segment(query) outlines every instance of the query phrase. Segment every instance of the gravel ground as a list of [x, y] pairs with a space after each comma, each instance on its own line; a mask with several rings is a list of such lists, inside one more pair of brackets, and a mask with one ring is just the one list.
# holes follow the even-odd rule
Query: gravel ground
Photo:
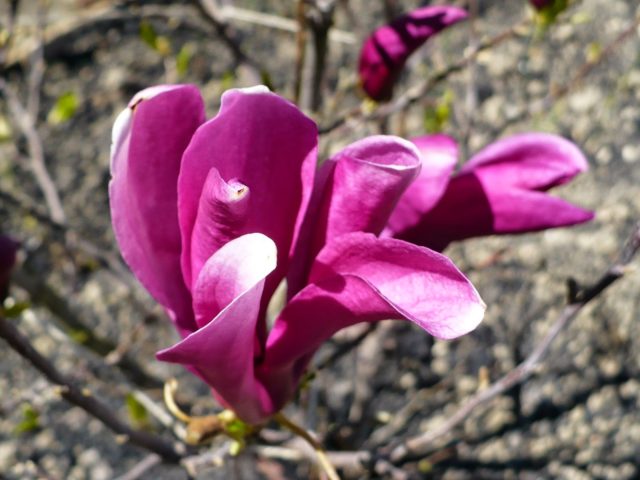
[[[577, 74], [589, 54], [613, 41], [640, 13], [638, 2], [630, 0], [582, 0], [540, 39], [524, 35], [480, 55], [471, 74], [456, 75], [389, 125], [408, 136], [423, 133], [424, 107], [451, 89], [456, 100], [446, 131], [464, 142], [464, 151], [473, 152], [502, 135], [533, 129], [560, 133], [582, 146], [592, 169], [557, 193], [598, 213], [595, 221], [584, 226], [515, 237], [475, 239], [451, 246], [447, 252], [474, 282], [488, 306], [486, 320], [475, 332], [455, 342], [436, 341], [410, 324], [383, 323], [356, 348], [318, 376], [308, 393], [289, 411], [322, 434], [328, 449], [361, 449], [434, 428], [488, 381], [497, 379], [525, 358], [546, 332], [564, 304], [568, 276], [586, 284], [596, 279], [616, 256], [622, 242], [640, 215], [640, 32], [635, 32], [563, 98], [540, 110], [551, 85], [564, 85]], [[32, 305], [15, 322], [39, 350], [66, 373], [91, 386], [93, 393], [126, 418], [124, 397], [136, 384], [159, 402], [161, 380], [176, 375], [182, 386], [180, 397], [198, 415], [216, 407], [204, 386], [177, 367], [156, 362], [153, 353], [177, 338], [160, 310], [127, 274], [106, 268], [78, 245], [78, 237], [87, 239], [105, 256], [117, 257], [107, 206], [108, 152], [112, 121], [136, 90], [166, 80], [166, 62], [139, 39], [139, 20], [117, 21], [69, 37], [48, 54], [40, 116], [47, 163], [61, 195], [70, 226], [66, 235], [0, 198], [2, 229], [23, 240], [24, 253], [12, 295], [19, 301], [28, 299]], [[406, 463], [403, 470], [422, 478], [463, 479], [640, 479], [640, 275], [637, 268], [584, 310], [556, 342], [533, 379], [493, 401], [490, 409], [472, 413], [448, 443], [428, 458]], [[148, 453], [121, 445], [103, 425], [67, 403], [29, 365], [5, 347], [0, 352], [0, 478], [111, 479], [128, 471]], [[158, 33], [170, 38], [174, 53], [187, 43], [194, 51], [185, 80], [200, 85], [212, 115], [221, 92], [230, 85], [247, 85], [247, 76], [234, 70], [233, 58], [206, 23], [195, 17], [192, 23], [150, 19]], [[291, 93], [294, 44], [291, 34], [234, 22], [245, 49], [266, 65], [277, 91]], [[12, 192], [39, 208], [45, 205], [25, 163], [23, 142], [0, 142], [0, 190]], [[203, 474], [202, 478], [309, 478], [308, 464], [284, 464], [247, 455]], [[421, 51], [403, 82], [410, 85], [434, 69], [455, 60], [468, 42], [468, 30], [462, 25]], [[527, 14], [523, 2], [479, 1], [480, 15], [473, 25], [478, 34], [495, 34]], [[355, 1], [356, 25], [340, 10], [336, 27], [360, 34], [382, 20], [382, 8]], [[330, 86], [349, 74], [357, 56], [356, 45], [335, 44], [328, 67]], [[79, 98], [79, 111], [66, 123], [51, 126], [45, 119], [56, 98], [71, 90]], [[375, 125], [358, 125], [347, 133], [339, 130], [321, 138], [325, 152], [377, 130]], [[289, 1], [236, 1], [237, 6], [291, 15]], [[182, 469], [165, 465], [153, 467], [142, 479], [187, 479]], [[91, 2], [55, 2], [50, 18], [60, 22]], [[27, 406], [38, 414], [37, 426], [19, 434]], [[6, 76], [14, 87], [24, 90], [23, 75], [17, 67]], [[106, 357], [122, 368], [106, 365], [103, 356], [117, 345], [126, 353], [120, 363], [114, 354]], [[358, 326], [327, 346], [318, 356], [329, 354], [337, 343], [358, 334]], [[341, 109], [360, 102], [351, 91], [338, 103]], [[406, 420], [393, 429], [393, 418], [406, 413]], [[20, 26], [33, 21], [26, 6]], [[0, 117], [7, 119], [5, 104], [0, 102]], [[399, 2], [407, 10], [419, 2]], [[96, 336], [88, 339], [83, 325]]]

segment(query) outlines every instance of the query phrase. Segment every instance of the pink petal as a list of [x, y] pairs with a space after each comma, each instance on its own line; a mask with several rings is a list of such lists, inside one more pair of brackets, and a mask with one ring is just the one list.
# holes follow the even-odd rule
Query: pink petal
[[341, 329], [359, 322], [371, 322], [387, 319], [403, 319], [412, 321], [439, 338], [454, 338], [473, 330], [482, 319], [485, 307], [476, 290], [448, 258], [433, 251], [394, 239], [378, 239], [372, 235], [357, 232], [339, 237], [327, 245], [317, 258], [310, 275], [310, 284], [291, 300], [277, 320], [268, 339], [264, 363], [257, 374], [272, 392], [275, 404], [282, 402], [291, 392], [311, 356], [321, 343]]
[[191, 265], [194, 278], [197, 278], [204, 263], [223, 245], [229, 241], [245, 233], [247, 220], [249, 213], [249, 206], [250, 193], [249, 188], [236, 181], [226, 182], [221, 178], [217, 169], [212, 168], [205, 182], [191, 239]]
[[199, 375], [215, 392], [225, 405], [234, 410], [240, 418], [250, 423], [259, 423], [273, 412], [269, 397], [254, 376], [254, 339], [266, 276], [275, 269], [277, 253], [275, 245], [272, 240], [261, 234], [256, 233], [242, 236], [231, 241], [222, 247], [206, 262], [193, 288], [194, 307], [200, 328], [177, 344], [156, 354], [159, 360], [183, 364]]
[[[192, 239], [198, 213], [198, 207], [207, 176], [212, 168], [216, 169], [224, 182], [244, 185], [250, 190], [244, 232], [260, 232], [273, 239], [278, 249], [278, 268], [268, 281], [266, 291], [273, 291], [287, 270], [290, 252], [310, 196], [315, 168], [317, 144], [317, 128], [314, 122], [305, 116], [292, 104], [262, 87], [227, 91], [222, 98], [222, 105], [218, 115], [198, 129], [184, 156], [178, 185], [180, 222], [183, 244], [182, 269], [186, 283], [190, 286], [193, 281], [191, 248], [198, 239]], [[215, 228], [215, 221], [209, 223], [207, 228]], [[220, 235], [210, 230], [212, 238]]]
[[582, 223], [593, 219], [593, 213], [542, 192], [519, 189], [506, 185], [501, 189], [496, 183], [485, 186], [484, 179], [475, 173], [471, 172], [455, 177], [450, 183], [445, 194], [437, 205], [423, 217], [420, 224], [399, 234], [399, 238], [438, 250], [442, 250], [452, 241], [479, 236], [495, 234], [520, 233]]
[[411, 12], [396, 19], [389, 24], [379, 28], [365, 41], [360, 55], [359, 66], [359, 73], [363, 88], [370, 97], [376, 100], [387, 100], [391, 98], [394, 85], [408, 57], [432, 36], [449, 26], [454, 24], [466, 18], [467, 14], [464, 10], [455, 7], [445, 6], [429, 6], [416, 9]]
[[395, 232], [395, 237], [438, 250], [444, 249], [451, 241], [492, 234], [521, 233], [577, 224], [592, 220], [593, 213], [541, 192], [554, 186], [566, 183], [579, 173], [587, 170], [588, 164], [580, 150], [572, 143], [558, 136], [542, 133], [527, 133], [513, 136], [489, 145], [473, 157], [449, 183], [444, 194], [433, 208], [425, 213], [417, 224]]
[[432, 208], [443, 195], [457, 161], [458, 150], [457, 144], [453, 138], [440, 134], [420, 136], [411, 140], [419, 149], [422, 161], [422, 168], [418, 177], [407, 189], [400, 199], [389, 220], [385, 236], [401, 232], [418, 224], [424, 214]]
[[204, 120], [204, 105], [196, 87], [185, 85], [155, 87], [141, 92], [135, 96], [129, 107], [122, 112], [114, 124], [111, 163], [111, 180], [109, 188], [112, 220], [116, 237], [123, 257], [141, 283], [166, 309], [183, 334], [195, 328], [188, 292], [179, 274], [181, 244], [177, 208], [177, 180], [182, 155], [196, 129]]
[[[344, 234], [357, 231], [370, 232], [377, 234], [381, 232], [398, 200], [409, 185], [416, 177], [420, 168], [420, 156], [414, 145], [400, 138], [389, 136], [372, 136], [348, 146], [324, 163], [319, 173], [309, 211], [296, 254], [296, 261], [312, 259], [328, 240]], [[311, 266], [307, 263], [300, 276], [296, 278], [298, 264], [294, 265], [289, 279], [291, 292], [297, 292], [296, 286], [303, 285], [306, 270]]]
[[499, 188], [509, 186], [530, 190], [546, 190], [552, 187], [566, 183], [578, 174], [588, 169], [588, 162], [578, 147], [570, 141], [555, 135], [543, 133], [526, 133], [512, 136], [489, 145], [472, 157], [461, 169], [461, 173], [475, 172], [481, 178], [486, 188]]

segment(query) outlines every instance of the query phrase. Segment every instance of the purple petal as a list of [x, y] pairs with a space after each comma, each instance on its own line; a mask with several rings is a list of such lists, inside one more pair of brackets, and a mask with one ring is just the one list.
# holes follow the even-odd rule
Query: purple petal
[[422, 161], [422, 168], [418, 177], [408, 188], [402, 196], [391, 216], [387, 225], [385, 236], [394, 234], [416, 226], [427, 212], [432, 209], [444, 193], [456, 163], [458, 152], [457, 144], [454, 139], [445, 135], [438, 134], [421, 136], [411, 140], [419, 149]]
[[[184, 156], [178, 185], [180, 222], [183, 244], [182, 269], [186, 283], [191, 286], [194, 275], [191, 270], [192, 246], [200, 241], [193, 237], [200, 200], [207, 176], [213, 167], [218, 171], [221, 179], [230, 184], [242, 184], [250, 190], [244, 226], [233, 234], [260, 232], [273, 239], [278, 249], [278, 267], [267, 283], [266, 292], [273, 291], [288, 268], [289, 255], [310, 196], [315, 168], [317, 144], [317, 126], [292, 104], [262, 87], [227, 91], [222, 98], [222, 105], [218, 115], [198, 129]], [[210, 237], [225, 236], [210, 230], [218, 228], [215, 221], [207, 221]]]
[[574, 144], [558, 136], [541, 133], [515, 135], [490, 145], [473, 157], [449, 183], [443, 196], [431, 210], [425, 213], [416, 225], [396, 232], [395, 237], [441, 251], [452, 241], [479, 236], [495, 234], [521, 233], [577, 224], [592, 220], [593, 213], [541, 192], [554, 186], [563, 184], [588, 168], [586, 159]]
[[360, 55], [359, 66], [359, 73], [362, 85], [366, 93], [372, 98], [380, 101], [390, 99], [394, 85], [408, 57], [418, 48], [431, 37], [445, 28], [466, 18], [467, 14], [464, 10], [455, 7], [445, 6], [429, 6], [416, 9], [411, 12], [396, 19], [389, 24], [379, 28], [365, 41]]
[[225, 405], [234, 410], [239, 417], [250, 423], [259, 423], [273, 412], [271, 400], [254, 376], [254, 339], [266, 276], [275, 269], [277, 253], [274, 241], [261, 234], [255, 233], [242, 236], [229, 242], [221, 248], [206, 262], [193, 288], [194, 308], [200, 328], [177, 344], [156, 354], [159, 360], [183, 364], [199, 375], [215, 392]]
[[179, 274], [181, 244], [177, 208], [177, 180], [182, 155], [196, 129], [204, 120], [204, 105], [196, 87], [186, 85], [155, 87], [141, 92], [135, 96], [129, 107], [120, 114], [114, 126], [111, 159], [110, 206], [115, 235], [125, 260], [141, 283], [165, 308], [183, 334], [195, 328], [189, 295]]
[[[387, 136], [372, 136], [348, 146], [323, 164], [318, 176], [308, 214], [296, 255], [296, 261], [312, 259], [328, 240], [344, 234], [359, 231], [380, 234], [399, 198], [419, 172], [420, 164], [419, 153], [413, 144], [397, 137]], [[299, 272], [297, 263], [289, 278], [291, 292], [295, 293], [304, 282], [305, 272], [311, 266], [307, 263]]]
[[197, 278], [203, 265], [221, 246], [242, 234], [246, 226], [249, 210], [250, 193], [249, 188], [236, 181], [226, 182], [221, 178], [217, 169], [212, 168], [205, 182], [191, 239], [191, 265], [194, 278]]
[[291, 392], [311, 356], [321, 343], [341, 329], [359, 322], [371, 322], [387, 319], [404, 319], [412, 321], [439, 338], [454, 338], [474, 329], [482, 319], [485, 307], [476, 290], [448, 258], [433, 251], [394, 239], [378, 239], [372, 235], [358, 232], [342, 236], [328, 244], [318, 257], [310, 274], [310, 284], [291, 300], [277, 320], [269, 336], [264, 364], [257, 374], [272, 392], [275, 404], [281, 403]]
[[461, 173], [475, 172], [482, 179], [485, 187], [498, 189], [505, 185], [529, 190], [546, 190], [552, 187], [566, 183], [578, 174], [588, 169], [588, 163], [581, 151], [575, 144], [559, 136], [543, 133], [526, 133], [512, 136], [489, 145], [472, 157], [461, 169]]

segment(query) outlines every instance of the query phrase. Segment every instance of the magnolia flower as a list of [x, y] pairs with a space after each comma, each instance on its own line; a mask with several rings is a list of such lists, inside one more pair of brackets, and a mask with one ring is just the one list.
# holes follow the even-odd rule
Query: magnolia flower
[[416, 9], [405, 15], [399, 17], [392, 22], [377, 29], [369, 36], [363, 45], [359, 62], [359, 73], [362, 86], [367, 95], [375, 100], [382, 101], [389, 100], [392, 95], [393, 88], [409, 56], [431, 37], [445, 28], [466, 18], [467, 13], [460, 8], [448, 6], [428, 6]]
[[[203, 102], [195, 86], [160, 86], [139, 93], [117, 119], [113, 131], [110, 196], [113, 225], [123, 257], [144, 286], [164, 306], [183, 338], [179, 343], [158, 353], [161, 360], [182, 364], [206, 382], [220, 402], [248, 423], [261, 423], [293, 397], [299, 380], [316, 348], [339, 329], [358, 323], [392, 318], [412, 321], [438, 338], [454, 338], [475, 328], [482, 318], [485, 307], [473, 286], [444, 255], [395, 239], [378, 237], [399, 197], [421, 169], [419, 153], [412, 143], [394, 137], [374, 136], [350, 145], [325, 163], [316, 178], [317, 126], [293, 105], [262, 87], [225, 92], [218, 116], [205, 122]], [[279, 309], [276, 301], [286, 278], [286, 293]], [[275, 318], [269, 329], [268, 312]]]
[[593, 219], [593, 213], [545, 193], [549, 188], [566, 183], [579, 173], [587, 170], [588, 164], [580, 150], [571, 142], [555, 135], [540, 133], [526, 133], [512, 136], [489, 145], [474, 156], [452, 177], [457, 157], [457, 145], [453, 139], [444, 135], [428, 135], [412, 140], [421, 151], [423, 167], [417, 180], [407, 189], [390, 218], [384, 234], [442, 251], [451, 241], [478, 236], [528, 232], [582, 223]]
[[16, 260], [16, 255], [18, 247], [18, 243], [8, 236], [0, 234], [0, 303], [7, 295], [10, 276], [11, 272]]

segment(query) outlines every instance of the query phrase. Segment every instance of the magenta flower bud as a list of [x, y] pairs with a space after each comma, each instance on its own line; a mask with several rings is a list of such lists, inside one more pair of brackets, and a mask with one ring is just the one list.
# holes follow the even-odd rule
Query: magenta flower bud
[[447, 27], [467, 18], [467, 13], [460, 8], [447, 6], [429, 6], [416, 9], [405, 15], [399, 17], [392, 22], [377, 29], [369, 36], [363, 45], [359, 62], [359, 73], [362, 86], [367, 95], [375, 100], [384, 101], [391, 99], [394, 86], [409, 56], [431, 37]]
[[[352, 144], [324, 163], [316, 178], [317, 126], [292, 104], [262, 87], [225, 92], [218, 115], [206, 122], [203, 102], [195, 86], [158, 86], [139, 93], [117, 119], [113, 131], [110, 202], [114, 231], [123, 256], [139, 280], [167, 311], [183, 340], [157, 354], [161, 360], [182, 364], [205, 381], [222, 404], [248, 423], [261, 423], [293, 397], [302, 374], [317, 348], [338, 330], [357, 323], [393, 319], [410, 320], [438, 338], [455, 338], [477, 327], [486, 309], [474, 287], [449, 259], [436, 252], [392, 238], [378, 238], [399, 198], [418, 174], [422, 163], [418, 149], [410, 142], [391, 136], [373, 136]], [[278, 287], [286, 278], [288, 287], [270, 332], [267, 326], [267, 308]]]

